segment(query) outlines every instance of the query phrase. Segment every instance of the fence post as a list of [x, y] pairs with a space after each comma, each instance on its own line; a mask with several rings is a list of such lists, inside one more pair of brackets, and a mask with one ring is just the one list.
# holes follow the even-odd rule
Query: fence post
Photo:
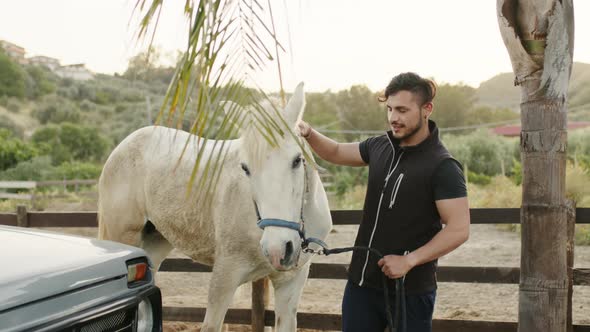
[[265, 324], [265, 311], [269, 301], [268, 290], [269, 278], [262, 278], [252, 283], [252, 305], [251, 318], [252, 332], [264, 332]]
[[27, 209], [26, 210], [26, 205], [19, 205], [18, 204], [16, 213], [17, 215], [17, 226], [22, 227], [29, 227]]
[[566, 323], [566, 332], [573, 332], [572, 302], [573, 294], [573, 278], [574, 258], [575, 236], [576, 210], [576, 202], [573, 200], [568, 200], [567, 205], [568, 212], [567, 213], [567, 243], [566, 247], [567, 253], [567, 271], [568, 291]]

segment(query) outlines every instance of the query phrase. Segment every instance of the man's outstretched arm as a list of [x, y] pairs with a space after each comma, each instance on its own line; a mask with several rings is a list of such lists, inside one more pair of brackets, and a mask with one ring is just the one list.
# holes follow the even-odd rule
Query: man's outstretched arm
[[317, 155], [322, 159], [338, 165], [353, 166], [364, 166], [366, 165], [361, 156], [358, 142], [352, 143], [339, 143], [329, 138], [314, 130], [310, 125], [301, 120], [298, 124], [300, 135], [306, 139], [308, 143]]

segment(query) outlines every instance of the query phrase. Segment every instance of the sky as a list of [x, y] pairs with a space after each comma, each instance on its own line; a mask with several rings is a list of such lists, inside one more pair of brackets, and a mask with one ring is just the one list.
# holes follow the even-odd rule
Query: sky
[[[305, 82], [307, 91], [337, 91], [355, 84], [363, 84], [376, 91], [384, 88], [392, 77], [401, 72], [412, 71], [440, 82], [469, 84], [474, 87], [499, 73], [513, 70], [498, 28], [495, 0], [298, 0], [272, 0], [279, 38], [290, 50], [281, 56], [285, 89], [290, 92], [300, 80]], [[0, 0], [0, 38], [17, 44], [25, 48], [28, 56], [43, 55], [58, 58], [62, 64], [83, 63], [93, 72], [111, 74], [124, 72], [130, 57], [146, 48], [147, 42], [138, 42], [135, 36], [137, 29], [137, 19], [131, 19], [135, 0]], [[183, 0], [167, 0], [164, 6], [154, 41], [170, 58], [186, 44], [186, 20], [182, 14]], [[590, 0], [574, 0], [576, 26], [574, 56], [574, 61], [590, 63], [590, 20], [582, 17], [590, 15]], [[277, 91], [279, 86], [277, 71], [274, 65], [255, 75], [256, 83], [271, 91]]]

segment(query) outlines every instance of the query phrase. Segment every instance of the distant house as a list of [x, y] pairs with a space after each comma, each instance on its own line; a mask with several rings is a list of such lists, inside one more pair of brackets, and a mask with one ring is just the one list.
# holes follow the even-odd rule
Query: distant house
[[30, 65], [44, 66], [48, 68], [52, 71], [54, 71], [58, 68], [61, 67], [60, 61], [57, 59], [45, 56], [36, 56], [28, 58], [28, 60]]
[[61, 66], [54, 71], [57, 75], [63, 78], [70, 78], [75, 80], [79, 80], [83, 81], [92, 79], [94, 78], [94, 74], [86, 68], [84, 64], [73, 64], [71, 65]]
[[15, 60], [18, 63], [23, 65], [28, 63], [27, 59], [25, 58], [25, 54], [26, 52], [24, 48], [12, 43], [8, 42], [9, 41], [0, 40], [0, 47], [2, 47], [8, 56]]
[[[507, 125], [505, 126], [501, 126], [493, 128], [492, 131], [495, 134], [507, 137], [519, 137], [521, 132], [521, 125]], [[590, 122], [585, 121], [579, 122], [571, 121], [573, 122], [568, 122], [567, 130], [572, 130], [590, 127]]]

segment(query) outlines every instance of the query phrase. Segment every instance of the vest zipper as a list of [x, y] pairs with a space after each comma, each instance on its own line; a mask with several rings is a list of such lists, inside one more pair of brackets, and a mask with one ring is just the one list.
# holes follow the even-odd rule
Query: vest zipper
[[402, 180], [404, 176], [404, 173], [401, 173], [398, 177], [392, 189], [392, 192], [390, 200], [389, 208], [391, 209], [393, 206], [395, 202], [399, 188], [401, 185]]
[[[388, 174], [385, 179], [385, 183], [382, 190], [379, 201], [373, 229], [370, 238], [368, 245], [369, 249], [371, 247], [375, 232], [377, 228], [378, 220], [385, 189], [386, 189], [389, 179], [396, 169], [403, 155], [403, 151], [400, 155], [393, 169], [391, 169], [391, 166], [395, 160], [395, 150], [390, 140], [389, 140], [392, 150], [393, 155], [392, 160]], [[361, 277], [359, 284], [361, 286], [363, 285], [366, 268], [368, 264], [369, 256], [370, 252], [367, 251], [364, 265], [362, 270]]]

